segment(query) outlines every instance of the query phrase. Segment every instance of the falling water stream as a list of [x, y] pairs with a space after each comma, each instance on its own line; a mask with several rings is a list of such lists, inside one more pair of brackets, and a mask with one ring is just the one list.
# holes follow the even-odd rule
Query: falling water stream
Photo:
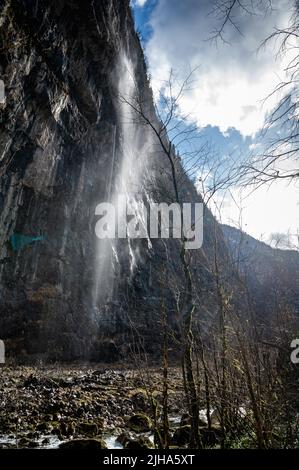
[[[121, 53], [118, 70], [117, 95], [116, 105], [118, 109], [118, 118], [117, 127], [113, 127], [113, 143], [111, 151], [111, 166], [110, 181], [108, 181], [107, 202], [118, 208], [118, 217], [122, 218], [126, 217], [126, 208], [137, 215], [139, 223], [146, 224], [142, 200], [145, 195], [144, 183], [149, 170], [149, 153], [152, 147], [152, 137], [150, 131], [141, 124], [132, 106], [136, 95], [136, 76], [133, 64], [126, 54]], [[97, 239], [97, 250], [95, 271], [94, 306], [104, 299], [110, 298], [113, 294], [114, 286], [122, 255], [126, 252], [128, 258], [123, 257], [128, 275], [132, 275], [138, 260], [138, 253], [134, 247], [133, 240], [129, 236], [123, 240], [111, 239]], [[118, 206], [120, 194], [124, 203]], [[115, 157], [118, 152], [118, 158]]]

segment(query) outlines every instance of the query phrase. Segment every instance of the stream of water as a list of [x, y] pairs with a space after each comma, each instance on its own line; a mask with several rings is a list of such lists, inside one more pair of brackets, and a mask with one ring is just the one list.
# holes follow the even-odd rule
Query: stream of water
[[[107, 201], [112, 204], [114, 208], [118, 208], [118, 214], [120, 218], [126, 217], [127, 210], [137, 215], [139, 223], [145, 226], [147, 222], [144, 215], [142, 199], [146, 194], [144, 190], [144, 183], [149, 170], [150, 162], [149, 155], [152, 150], [152, 136], [150, 130], [141, 123], [132, 107], [136, 98], [136, 74], [132, 62], [125, 53], [121, 53], [117, 73], [118, 78], [117, 87], [117, 98], [116, 103], [118, 120], [117, 127], [113, 127], [113, 143], [111, 151], [111, 168], [110, 181], [108, 182]], [[138, 262], [138, 250], [135, 249], [130, 236], [123, 236], [123, 240], [115, 239], [101, 239], [97, 241], [94, 295], [93, 302], [95, 306], [104, 298], [108, 298], [112, 296], [119, 266], [121, 261], [126, 264], [126, 271], [128, 276], [132, 275]], [[123, 196], [121, 205], [119, 201], [119, 195]], [[113, 224], [112, 219], [108, 224]], [[118, 152], [118, 158], [115, 157]], [[118, 159], [118, 165], [115, 164]]]

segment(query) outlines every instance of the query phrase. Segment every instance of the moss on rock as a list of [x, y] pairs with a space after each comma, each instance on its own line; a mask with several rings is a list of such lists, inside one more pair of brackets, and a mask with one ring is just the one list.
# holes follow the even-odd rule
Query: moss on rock
[[133, 415], [128, 419], [128, 427], [133, 431], [137, 433], [147, 432], [151, 430], [152, 428], [152, 422], [150, 418], [146, 415], [142, 413], [138, 413]]

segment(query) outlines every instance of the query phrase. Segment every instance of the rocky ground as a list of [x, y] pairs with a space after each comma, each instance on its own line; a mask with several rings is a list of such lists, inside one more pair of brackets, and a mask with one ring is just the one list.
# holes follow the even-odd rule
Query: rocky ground
[[[154, 409], [158, 418], [161, 411], [162, 379], [162, 371], [152, 368], [146, 368], [142, 371], [130, 369], [82, 366], [22, 367], [5, 366], [0, 369], [1, 378], [0, 389], [0, 447], [72, 447], [85, 446], [101, 448], [124, 447], [144, 447], [149, 448], [154, 446]], [[188, 425], [184, 425], [178, 442], [178, 428], [182, 429], [180, 420], [184, 413], [182, 383], [179, 369], [171, 368], [169, 374], [169, 399], [170, 419], [173, 429], [173, 445], [183, 445], [188, 436]]]

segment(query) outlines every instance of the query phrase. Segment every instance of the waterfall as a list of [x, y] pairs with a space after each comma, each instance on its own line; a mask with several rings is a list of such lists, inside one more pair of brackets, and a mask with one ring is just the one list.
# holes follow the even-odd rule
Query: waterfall
[[[117, 126], [113, 128], [111, 156], [111, 175], [108, 184], [107, 198], [106, 202], [112, 203], [114, 207], [119, 209], [118, 215], [123, 218], [126, 214], [126, 208], [137, 215], [139, 223], [146, 225], [145, 215], [143, 211], [143, 198], [146, 197], [145, 183], [150, 171], [150, 160], [149, 156], [153, 149], [152, 137], [150, 129], [143, 125], [131, 105], [138, 90], [136, 83], [136, 75], [132, 62], [125, 53], [121, 53], [117, 73], [117, 97], [116, 102], [118, 119]], [[97, 240], [95, 272], [95, 279], [93, 303], [96, 308], [105, 300], [111, 299], [118, 276], [131, 276], [134, 272], [138, 262], [138, 252], [132, 239], [128, 237], [124, 239], [112, 239]], [[122, 199], [127, 203], [118, 207], [118, 201], [119, 195], [126, 196]], [[122, 266], [122, 273], [119, 272]]]

